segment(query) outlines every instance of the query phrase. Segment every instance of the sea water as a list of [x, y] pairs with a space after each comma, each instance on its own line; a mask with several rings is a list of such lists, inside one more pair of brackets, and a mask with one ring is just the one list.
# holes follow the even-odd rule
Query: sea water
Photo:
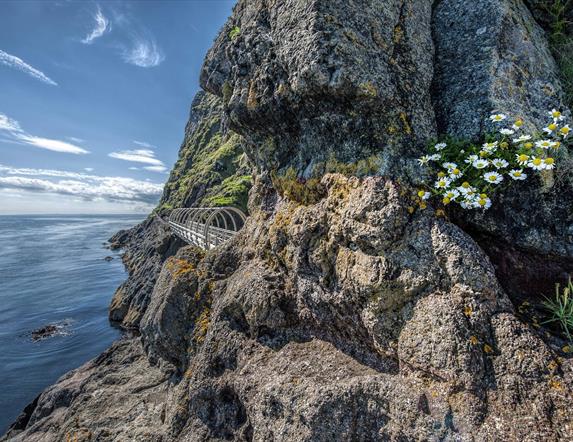
[[[39, 393], [69, 370], [76, 368], [99, 354], [120, 336], [120, 332], [110, 326], [106, 311], [114, 291], [127, 276], [118, 253], [105, 248], [104, 243], [118, 230], [130, 227], [143, 219], [142, 215], [93, 216], [0, 216], [0, 434], [4, 433], [8, 426]], [[57, 330], [54, 336], [34, 341], [30, 332], [49, 324], [55, 325]]]

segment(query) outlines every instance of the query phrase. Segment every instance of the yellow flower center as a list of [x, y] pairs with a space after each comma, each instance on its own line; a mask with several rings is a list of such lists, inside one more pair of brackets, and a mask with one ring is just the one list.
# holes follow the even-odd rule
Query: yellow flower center
[[454, 170], [453, 168], [452, 174], [457, 175], [461, 174], [460, 173], [460, 170], [456, 168]]
[[495, 121], [501, 121], [502, 119], [503, 118], [499, 115], [495, 115], [494, 117]]
[[549, 165], [553, 165], [554, 163], [554, 159], [552, 158], [546, 158], [544, 162], [545, 162], [545, 164]]
[[548, 128], [553, 131], [554, 130], [558, 127], [557, 126], [555, 123], [552, 123], [548, 125]]
[[438, 175], [438, 177], [442, 178], [445, 177], [445, 173], [443, 172], [439, 172]]
[[449, 204], [451, 200], [449, 199], [451, 198], [445, 197], [444, 197], [442, 201], [444, 205], [445, 205]]
[[425, 191], [421, 190], [418, 192], [418, 196], [421, 198], [424, 197], [425, 193]]
[[494, 175], [490, 175], [489, 180], [492, 181], [496, 181], [497, 177]]
[[538, 158], [537, 158], [533, 160], [532, 163], [537, 166], [541, 164], [542, 160]]
[[516, 177], [519, 177], [523, 174], [519, 171], [517, 171], [512, 174]]
[[480, 194], [480, 198], [484, 199], [487, 198], [487, 194]]
[[516, 120], [515, 125], [517, 127], [521, 127], [523, 125], [523, 121], [521, 120]]
[[560, 147], [561, 143], [562, 142], [556, 141], [558, 142], [554, 142], [553, 148], [556, 149], [558, 149]]
[[568, 127], [564, 127], [560, 129], [560, 132], [563, 134], [568, 134], [570, 132], [570, 128]]
[[481, 207], [482, 205], [482, 207], [486, 205], [487, 201], [484, 199], [480, 199], [478, 202]]
[[561, 116], [561, 112], [557, 111], [553, 111], [555, 112], [552, 112], [552, 116], [555, 118], [559, 118]]
[[468, 182], [464, 182], [463, 184], [462, 182], [462, 187], [467, 189], [468, 187], [469, 189], [470, 185]]
[[529, 142], [527, 143], [525, 143], [524, 146], [525, 148], [530, 149], [533, 147], [533, 143]]
[[518, 160], [520, 162], [524, 162], [528, 160], [529, 156], [524, 154], [520, 154], [522, 155], [519, 155]]

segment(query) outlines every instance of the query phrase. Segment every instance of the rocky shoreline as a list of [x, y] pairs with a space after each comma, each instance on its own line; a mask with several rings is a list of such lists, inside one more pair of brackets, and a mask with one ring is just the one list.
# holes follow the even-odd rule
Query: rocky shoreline
[[[413, 208], [411, 197], [424, 178], [416, 162], [428, 140], [444, 134], [478, 140], [489, 130], [487, 118], [492, 111], [518, 115], [528, 124], [538, 126], [546, 110], [559, 107], [568, 116], [559, 72], [547, 40], [548, 18], [532, 0], [437, 1], [241, 0], [206, 57], [200, 81], [205, 91], [195, 98], [179, 157], [157, 210], [143, 223], [110, 239], [112, 249], [121, 249], [130, 277], [116, 292], [110, 306], [110, 320], [139, 336], [124, 337], [97, 358], [62, 377], [29, 405], [1, 440], [20, 441], [204, 441], [208, 440], [379, 441], [391, 440], [544, 441], [573, 439], [570, 404], [573, 399], [573, 360], [561, 335], [528, 321], [523, 305], [538, 303], [573, 271], [573, 175], [556, 170], [499, 197], [489, 212]], [[247, 192], [249, 217], [244, 228], [231, 240], [208, 253], [186, 245], [172, 235], [164, 219], [172, 208], [217, 203], [244, 206]], [[354, 165], [374, 157], [379, 168], [373, 176], [358, 176]], [[564, 148], [561, 159], [566, 165], [572, 154]], [[320, 164], [328, 173], [312, 174]]]

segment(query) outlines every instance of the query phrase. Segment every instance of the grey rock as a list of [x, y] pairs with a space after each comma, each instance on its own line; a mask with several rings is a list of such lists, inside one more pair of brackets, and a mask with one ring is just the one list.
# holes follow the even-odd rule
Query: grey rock
[[474, 138], [492, 129], [487, 118], [493, 112], [500, 112], [523, 118], [529, 128], [540, 128], [546, 121], [546, 111], [561, 106], [561, 88], [555, 63], [548, 46], [545, 34], [522, 1], [506, 0], [485, 0], [477, 2], [469, 2], [462, 0], [440, 0], [434, 10], [433, 28], [436, 50], [434, 89], [434, 98], [439, 132], [462, 138]]
[[[246, 153], [258, 167], [264, 170], [294, 167], [300, 174], [317, 162], [333, 156], [340, 161], [349, 162], [383, 152], [390, 162], [395, 162], [435, 133], [434, 113], [430, 101], [430, 89], [433, 71], [433, 47], [430, 27], [431, 1], [377, 1], [354, 0], [269, 2], [258, 1], [240, 1], [206, 57], [201, 76], [201, 84], [207, 90], [224, 98], [231, 128], [249, 140]], [[400, 168], [386, 168], [389, 174], [397, 174]], [[234, 38], [231, 33], [235, 27], [241, 30]]]

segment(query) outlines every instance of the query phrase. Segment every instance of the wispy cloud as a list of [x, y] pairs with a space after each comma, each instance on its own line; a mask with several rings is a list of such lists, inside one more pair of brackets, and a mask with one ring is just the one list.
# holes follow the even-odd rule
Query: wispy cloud
[[57, 83], [44, 74], [44, 73], [28, 64], [18, 57], [7, 53], [1, 50], [0, 51], [0, 63], [7, 66], [21, 71], [45, 83], [53, 86], [57, 86]]
[[149, 143], [141, 141], [138, 141], [134, 140], [133, 143], [141, 147], [149, 149], [154, 149], [157, 147]]
[[40, 148], [62, 153], [81, 154], [86, 154], [90, 152], [87, 150], [74, 144], [59, 140], [41, 137], [29, 134], [21, 128], [20, 124], [16, 120], [12, 119], [5, 115], [0, 113], [0, 132], [7, 137], [3, 141], [21, 144], [25, 144]]
[[81, 41], [85, 44], [91, 44], [106, 33], [111, 31], [113, 21], [115, 37], [112, 44], [125, 62], [143, 68], [149, 68], [157, 66], [165, 60], [165, 56], [161, 48], [149, 30], [124, 6], [115, 3], [113, 7], [106, 5], [107, 11], [112, 15], [111, 19], [104, 15], [99, 5], [96, 12], [93, 16], [95, 23], [93, 30]]
[[[141, 168], [149, 171], [162, 173], [166, 171], [167, 169], [164, 163], [159, 159], [155, 157], [155, 152], [149, 148], [144, 149], [138, 149], [113, 152], [109, 154], [110, 157], [126, 161], [140, 163], [149, 165]], [[147, 147], [154, 147], [148, 143], [133, 141], [136, 144]], [[130, 170], [139, 170], [134, 167], [130, 167]]]
[[161, 49], [152, 38], [144, 38], [135, 36], [130, 47], [126, 47], [122, 52], [122, 58], [127, 63], [146, 68], [158, 66], [160, 64], [164, 61], [165, 57]]
[[163, 188], [162, 184], [122, 177], [99, 176], [73, 172], [49, 169], [16, 168], [0, 165], [0, 188], [8, 188], [25, 190], [31, 192], [45, 192], [79, 197], [87, 200], [91, 200], [103, 198], [109, 201], [133, 201], [147, 203], [154, 203], [158, 200]]
[[94, 168], [91, 167], [87, 167], [83, 169], [88, 172], [93, 172]]
[[168, 169], [164, 166], [147, 166], [143, 168], [146, 170], [156, 172], [164, 172]]
[[95, 21], [95, 25], [91, 32], [83, 39], [81, 41], [82, 43], [87, 44], [92, 44], [94, 40], [102, 36], [107, 32], [111, 31], [111, 23], [103, 14], [98, 6], [97, 12], [93, 16]]

